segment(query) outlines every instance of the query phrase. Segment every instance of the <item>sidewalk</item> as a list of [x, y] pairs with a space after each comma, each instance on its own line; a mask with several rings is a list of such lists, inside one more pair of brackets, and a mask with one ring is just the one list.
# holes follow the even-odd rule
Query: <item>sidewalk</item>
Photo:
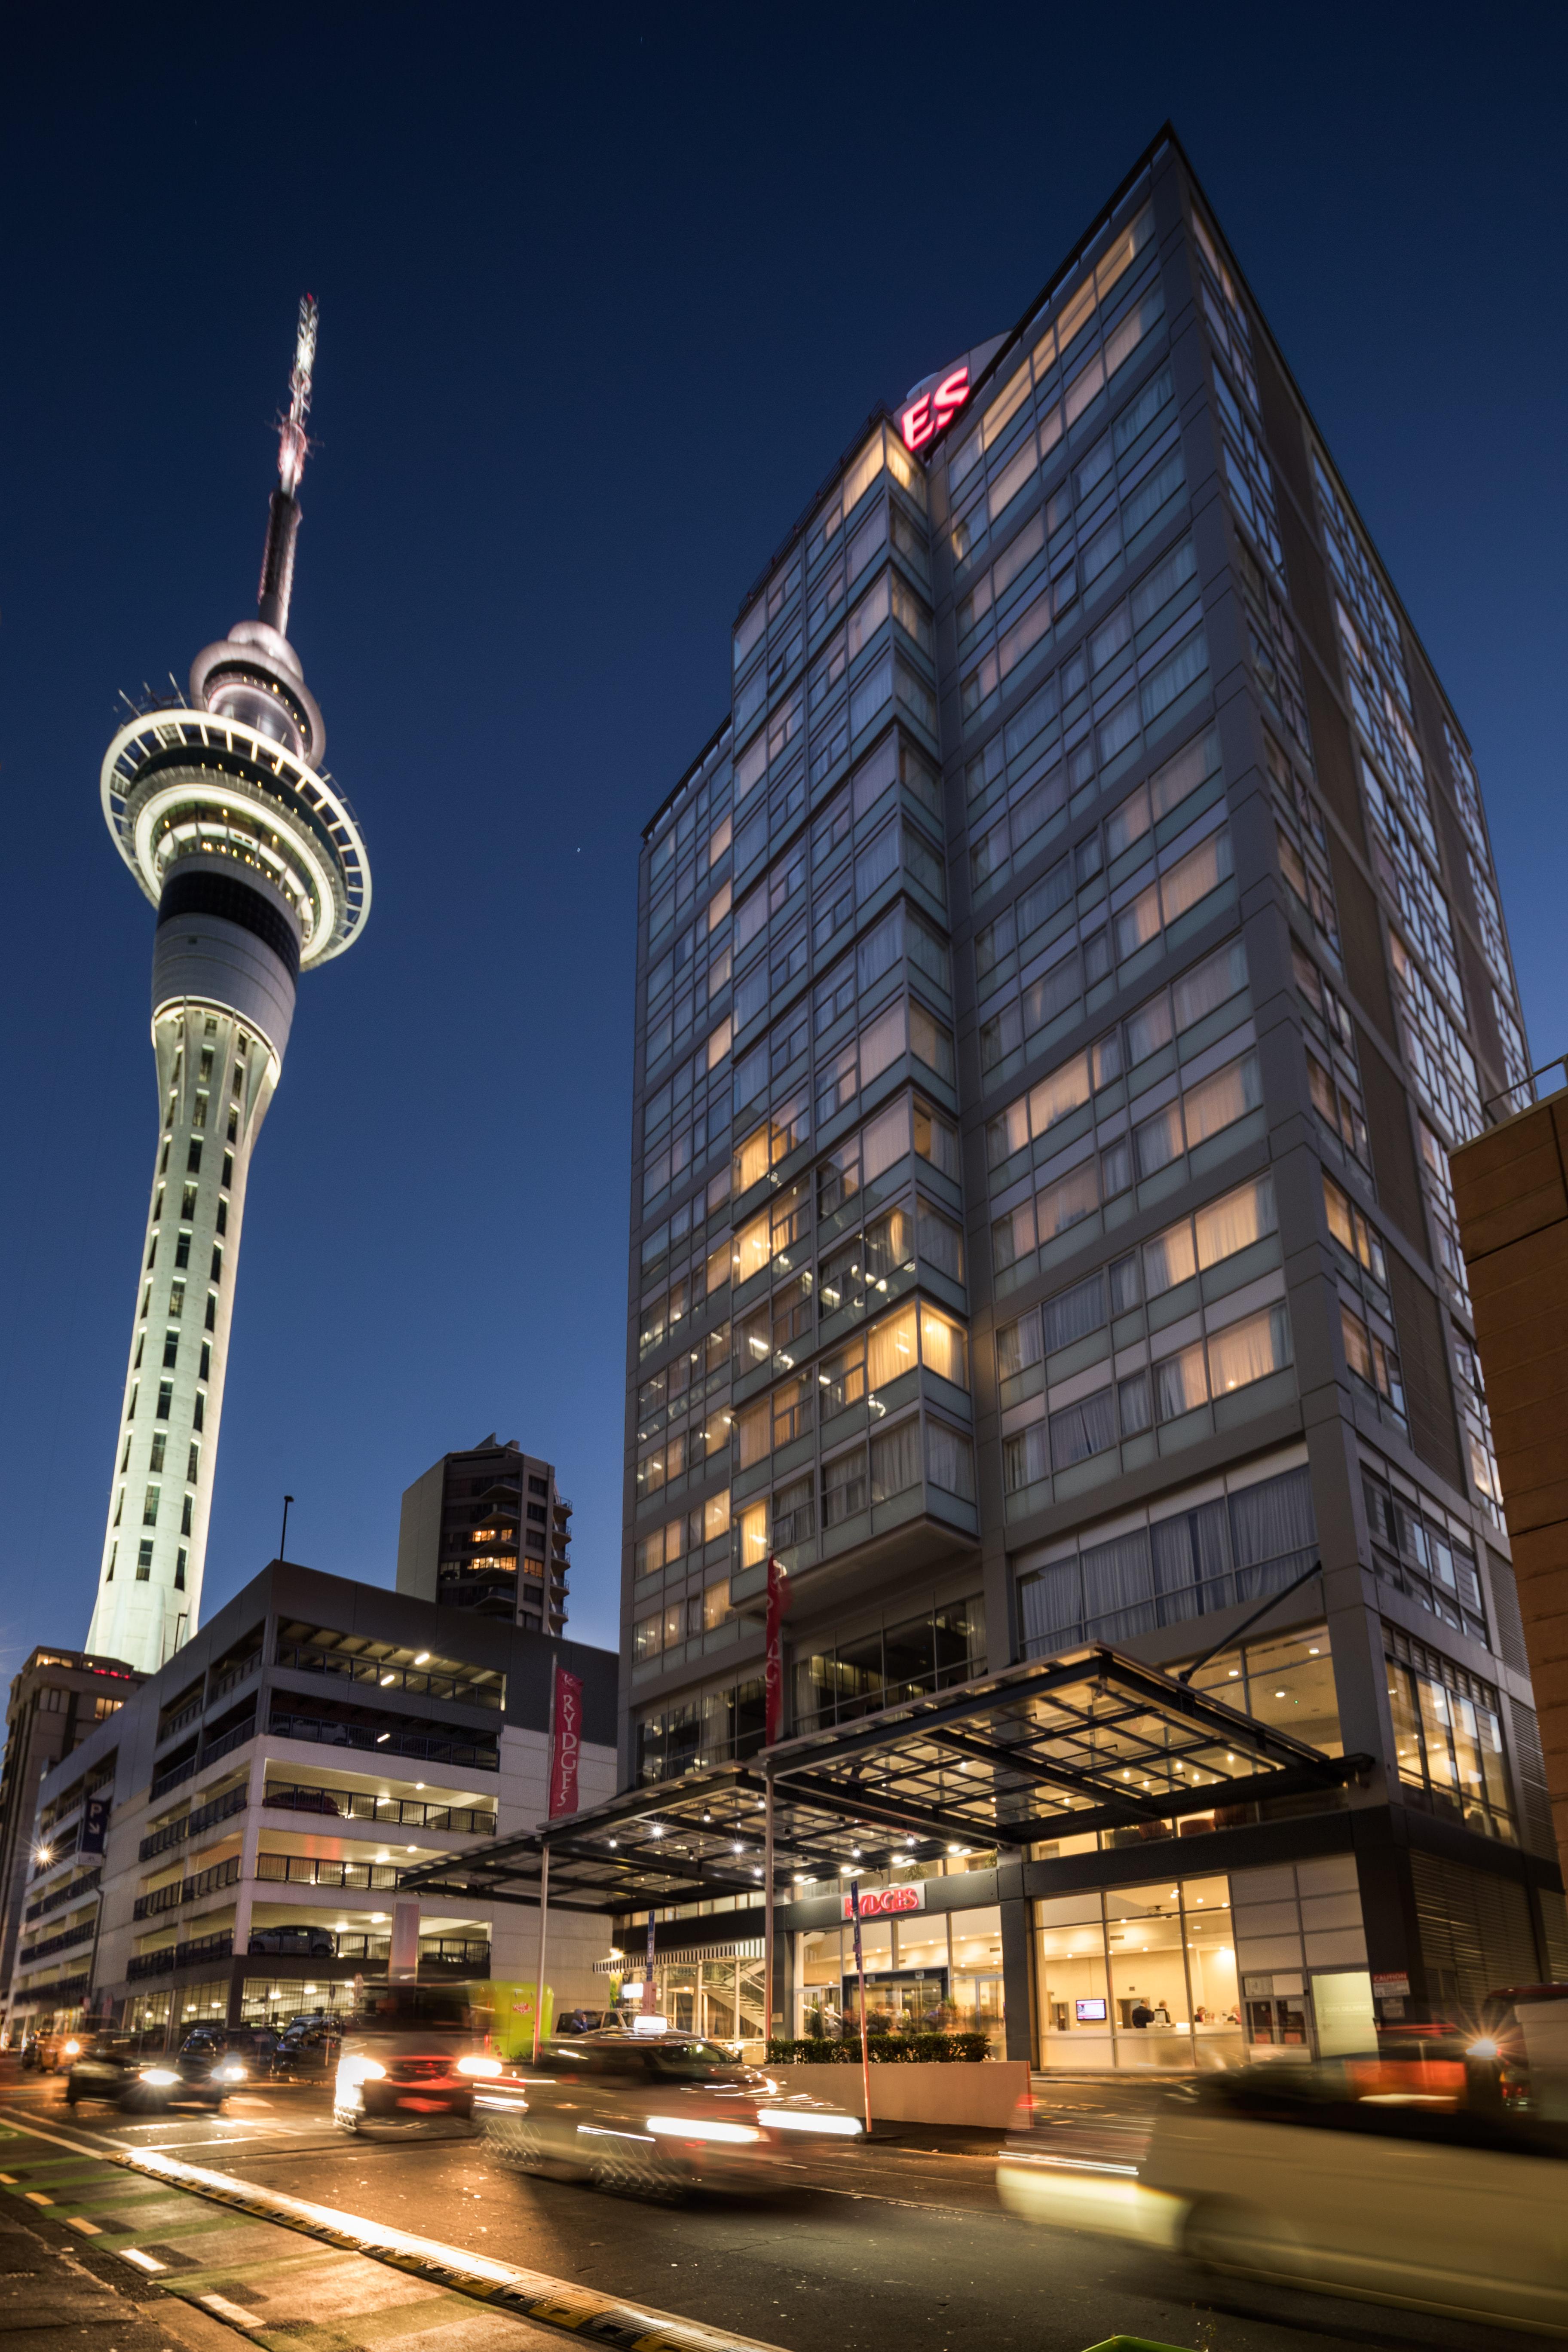
[[236, 2352], [246, 2340], [216, 2318], [135, 2281], [113, 2258], [81, 2243], [64, 2225], [33, 2208], [21, 2214], [13, 2207], [0, 2214], [0, 2333], [9, 2352]]

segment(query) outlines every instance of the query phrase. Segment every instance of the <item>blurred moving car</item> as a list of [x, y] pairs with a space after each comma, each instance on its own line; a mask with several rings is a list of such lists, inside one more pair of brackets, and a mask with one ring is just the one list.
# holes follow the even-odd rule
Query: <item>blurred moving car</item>
[[485, 2054], [463, 1988], [403, 1985], [365, 1985], [359, 2005], [344, 2025], [334, 2080], [333, 2122], [342, 2128], [361, 2132], [369, 2122], [406, 2126], [437, 2116], [469, 2116], [476, 2077], [501, 2072], [501, 2061]]
[[279, 2034], [273, 2053], [273, 2072], [279, 2075], [313, 2075], [331, 2071], [336, 2065], [341, 2047], [342, 2021], [320, 2012], [297, 2017]]
[[242, 2025], [197, 2025], [186, 2036], [180, 2048], [180, 2057], [211, 2056], [215, 2061], [227, 2055], [240, 2062], [249, 2079], [261, 2079], [270, 2074], [279, 2037], [268, 2029]]
[[24, 2069], [50, 2073], [70, 2063], [82, 2049], [84, 2037], [75, 2033], [47, 2031], [26, 2036], [21, 2047], [21, 2063]]
[[258, 1929], [250, 1934], [247, 1951], [252, 1956], [282, 1955], [313, 1958], [336, 1956], [336, 1936], [330, 1930], [302, 1923]]
[[107, 2035], [95, 2038], [79, 2053], [70, 2068], [66, 2085], [66, 2103], [72, 2106], [84, 2100], [102, 2100], [127, 2110], [153, 2111], [184, 2105], [198, 2105], [220, 2111], [228, 2094], [247, 2079], [247, 2071], [241, 2060], [219, 2049], [205, 2049], [171, 2055], [145, 2053], [135, 2036]]
[[1546, 2120], [1568, 2121], [1568, 1985], [1548, 1984], [1503, 1990], [1488, 1995], [1483, 2004], [1479, 2030], [1465, 2050], [1466, 2104], [1474, 2110], [1489, 2113], [1529, 2113]]
[[821, 2144], [858, 2137], [862, 2126], [846, 2109], [805, 2095], [782, 2095], [771, 2078], [711, 2042], [681, 2032], [655, 2034], [608, 2029], [543, 2043], [538, 2065], [497, 2065], [474, 2088], [474, 2117], [488, 2148], [499, 2160], [526, 2171], [560, 2171], [604, 2189], [666, 2198], [695, 2187], [758, 2191], [778, 2184], [780, 2152], [814, 2138]]
[[1032, 2220], [1143, 2240], [1222, 2271], [1489, 2323], [1568, 2332], [1568, 2129], [1554, 2122], [1486, 2113], [1408, 2090], [1361, 2095], [1352, 2065], [1261, 2065], [1205, 2076], [1162, 2096], [1143, 2126], [1128, 2126], [1121, 2150], [1089, 2158], [1045, 2120], [1013, 2136], [998, 2158], [998, 2189], [1004, 2206]]

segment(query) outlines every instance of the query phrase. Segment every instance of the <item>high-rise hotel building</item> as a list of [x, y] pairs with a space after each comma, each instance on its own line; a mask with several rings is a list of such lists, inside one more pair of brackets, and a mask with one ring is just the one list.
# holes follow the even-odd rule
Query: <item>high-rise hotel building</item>
[[[789, 1570], [785, 1736], [839, 1730], [897, 1701], [1098, 1642], [1196, 1683], [1330, 1755], [1366, 1759], [1349, 1784], [940, 1861], [949, 1932], [878, 1952], [884, 2007], [910, 2006], [917, 1979], [1043, 2063], [1203, 2063], [1204, 2047], [1339, 2046], [1504, 1982], [1565, 1973], [1568, 1936], [1446, 1158], [1529, 1066], [1472, 752], [1363, 522], [1174, 137], [1165, 133], [1009, 332], [950, 362], [861, 428], [739, 607], [730, 711], [646, 828], [640, 878], [623, 1622], [624, 1780], [657, 1784], [763, 1746], [762, 1593], [771, 1552]], [[788, 1973], [797, 2016], [843, 1998], [837, 1937], [803, 1902]]]

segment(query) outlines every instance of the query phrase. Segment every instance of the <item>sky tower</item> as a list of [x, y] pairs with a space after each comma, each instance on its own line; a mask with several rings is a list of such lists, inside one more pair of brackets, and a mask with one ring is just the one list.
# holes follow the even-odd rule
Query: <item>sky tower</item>
[[300, 972], [342, 952], [361, 933], [371, 905], [371, 875], [355, 814], [322, 769], [323, 722], [287, 635], [317, 331], [316, 302], [303, 299], [255, 617], [195, 656], [187, 698], [140, 711], [114, 737], [101, 768], [103, 814], [121, 856], [158, 913], [153, 955], [152, 1031], [157, 1066], [160, 1131], [89, 1649], [155, 1670], [197, 1624], [249, 1157], [282, 1069]]

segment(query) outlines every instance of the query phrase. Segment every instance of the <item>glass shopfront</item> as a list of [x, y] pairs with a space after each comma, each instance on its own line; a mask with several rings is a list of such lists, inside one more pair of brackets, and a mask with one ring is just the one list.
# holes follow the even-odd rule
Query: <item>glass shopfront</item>
[[1211, 2069], [1241, 2063], [1245, 2050], [1227, 1878], [1215, 1876], [1100, 1890], [1037, 1900], [1035, 1913], [1041, 2065], [1057, 2068], [1152, 2070]]
[[[868, 2023], [872, 2032], [937, 2031], [984, 2032], [991, 2055], [1005, 2054], [1000, 1910], [993, 1906], [949, 1912], [925, 1911], [866, 1923], [862, 1928]], [[851, 1927], [804, 1932], [796, 1937], [796, 2033], [804, 2036], [858, 2032], [859, 1993]]]

